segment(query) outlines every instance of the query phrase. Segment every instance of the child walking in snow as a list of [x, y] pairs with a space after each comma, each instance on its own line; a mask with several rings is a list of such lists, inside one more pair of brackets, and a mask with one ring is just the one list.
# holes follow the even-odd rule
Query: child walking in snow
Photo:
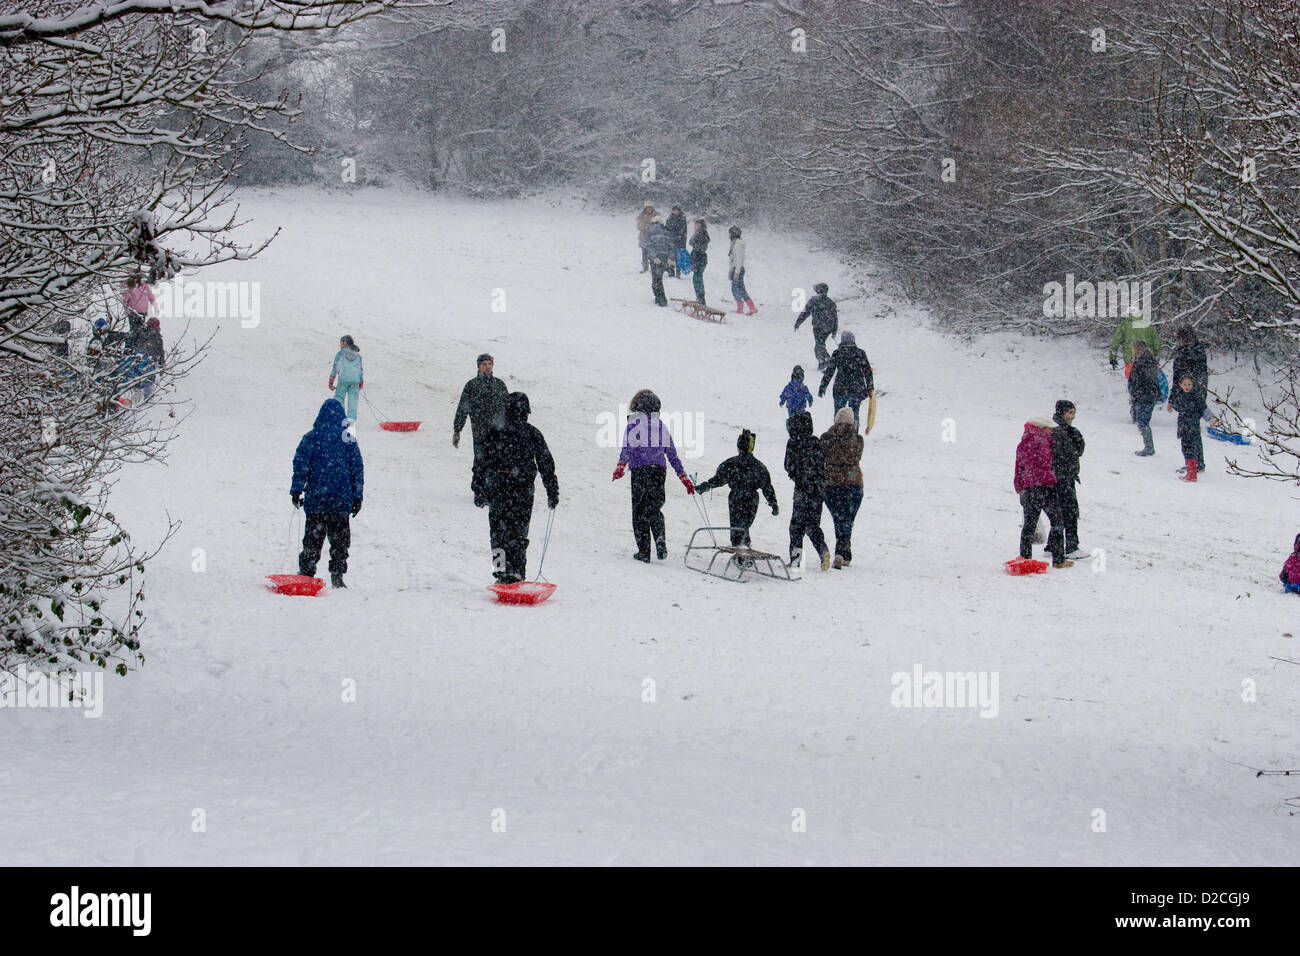
[[784, 467], [795, 487], [789, 532], [791, 567], [799, 561], [805, 535], [812, 542], [824, 572], [831, 567], [832, 558], [820, 525], [826, 480], [826, 464], [821, 442], [814, 434], [811, 413], [801, 411], [787, 418], [786, 425], [789, 438], [786, 449]]
[[787, 408], [788, 418], [810, 407], [813, 402], [812, 394], [804, 383], [804, 371], [801, 366], [795, 365], [792, 371], [791, 380], [781, 392], [779, 404]]
[[347, 417], [356, 422], [359, 391], [364, 385], [363, 364], [359, 349], [350, 335], [343, 335], [340, 340], [340, 348], [336, 355], [329, 380], [329, 387], [339, 401], [344, 404]]
[[714, 477], [696, 486], [696, 491], [703, 492], [724, 486], [730, 486], [728, 502], [732, 547], [750, 547], [749, 529], [756, 517], [760, 490], [767, 500], [775, 517], [780, 512], [768, 469], [753, 455], [756, 439], [755, 435], [746, 429], [742, 431], [737, 440], [738, 454], [722, 462]]
[[1184, 373], [1175, 390], [1171, 391], [1169, 408], [1178, 411], [1177, 432], [1181, 442], [1185, 466], [1182, 481], [1197, 482], [1198, 467], [1203, 467], [1204, 456], [1201, 433], [1201, 418], [1206, 408], [1205, 396], [1190, 373]]
[[637, 548], [634, 559], [649, 564], [651, 540], [655, 542], [657, 559], [662, 560], [667, 556], [664, 515], [666, 464], [671, 466], [689, 495], [697, 491], [683, 468], [671, 435], [660, 419], [661, 403], [657, 395], [648, 389], [641, 389], [631, 400], [620, 456], [611, 480], [620, 480], [627, 469], [631, 468], [631, 497], [633, 530]]

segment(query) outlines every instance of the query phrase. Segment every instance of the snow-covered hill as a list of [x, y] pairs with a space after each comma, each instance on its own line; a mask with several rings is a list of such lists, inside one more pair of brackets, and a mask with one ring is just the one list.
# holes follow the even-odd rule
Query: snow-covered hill
[[[1275, 864], [1295, 862], [1298, 824], [1279, 806], [1298, 786], [1250, 769], [1297, 767], [1300, 672], [1294, 664], [1297, 600], [1275, 581], [1297, 527], [1294, 489], [1227, 477], [1220, 445], [1206, 439], [1211, 474], [1196, 486], [1180, 483], [1172, 416], [1157, 410], [1155, 459], [1138, 459], [1121, 376], [1084, 344], [993, 336], [966, 345], [927, 329], [924, 316], [858, 278], [794, 238], [749, 228], [748, 284], [761, 312], [713, 326], [653, 306], [628, 215], [612, 217], [557, 198], [487, 205], [407, 193], [288, 190], [244, 194], [249, 237], [284, 230], [256, 262], [211, 268], [202, 279], [261, 283], [259, 324], [219, 323], [209, 358], [184, 383], [195, 406], [167, 466], [135, 466], [120, 479], [114, 507], [141, 544], [159, 537], [170, 514], [184, 526], [148, 571], [147, 665], [126, 679], [107, 677], [100, 720], [66, 709], [3, 712], [0, 805], [13, 809], [0, 822], [4, 864], [490, 863]], [[627, 479], [613, 484], [608, 424], [641, 386], [699, 427], [688, 469], [706, 478], [748, 426], [781, 496], [781, 517], [759, 510], [755, 546], [785, 550], [791, 487], [782, 470], [785, 414], [776, 401], [794, 363], [815, 370], [809, 330], [792, 331], [791, 290], [827, 280], [885, 392], [863, 462], [867, 485], [850, 570], [808, 573], [800, 583], [714, 581], [683, 568], [680, 549], [701, 518], [677, 481], [668, 480], [668, 562], [634, 563]], [[557, 462], [562, 497], [544, 573], [560, 587], [547, 605], [517, 609], [492, 602], [486, 513], [471, 505], [469, 443], [449, 443], [456, 398], [483, 350], [512, 389], [525, 390]], [[416, 434], [383, 433], [363, 406], [359, 434], [366, 467], [366, 506], [354, 523], [349, 589], [308, 600], [265, 592], [263, 574], [296, 570], [288, 487], [292, 452], [319, 409], [339, 335], [354, 335], [366, 359], [366, 394], [391, 418], [424, 420]], [[1048, 416], [1057, 397], [1073, 399], [1087, 444], [1080, 495], [1085, 562], [1027, 580], [1001, 573], [1017, 546], [1019, 507], [1011, 488], [1013, 452], [1027, 417]], [[895, 707], [893, 676], [920, 669], [997, 675], [997, 709]], [[715, 227], [710, 300], [725, 307], [725, 225]], [[536, 568], [545, 513], [538, 499], [529, 570]], [[830, 425], [830, 397], [812, 408], [819, 431]], [[725, 494], [706, 499], [715, 522], [725, 517]], [[689, 295], [689, 280], [668, 280], [670, 295]]]

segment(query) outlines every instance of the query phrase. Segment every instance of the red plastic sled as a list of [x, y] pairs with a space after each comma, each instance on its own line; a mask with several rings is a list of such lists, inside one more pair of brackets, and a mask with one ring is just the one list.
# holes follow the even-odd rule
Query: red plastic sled
[[325, 583], [322, 578], [291, 574], [275, 574], [266, 576], [273, 583], [266, 587], [274, 593], [289, 595], [316, 596], [324, 587]]
[[1049, 566], [1047, 562], [1030, 559], [1017, 558], [1006, 562], [1004, 566], [1007, 573], [1013, 575], [1024, 575], [1045, 573]]
[[409, 432], [416, 431], [422, 423], [421, 421], [380, 421], [380, 428], [387, 431], [404, 432]]
[[523, 581], [509, 584], [495, 584], [487, 587], [495, 593], [499, 602], [510, 604], [533, 605], [540, 604], [549, 598], [556, 589], [556, 585], [548, 582]]

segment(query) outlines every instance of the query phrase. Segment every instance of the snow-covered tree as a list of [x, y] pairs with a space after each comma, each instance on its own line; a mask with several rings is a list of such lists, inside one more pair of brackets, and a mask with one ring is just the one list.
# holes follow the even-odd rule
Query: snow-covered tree
[[[124, 462], [159, 457], [173, 428], [149, 426], [146, 416], [121, 411], [114, 398], [130, 386], [117, 362], [82, 353], [75, 333], [87, 314], [102, 313], [101, 288], [117, 289], [131, 272], [158, 278], [225, 260], [250, 257], [264, 246], [242, 247], [228, 235], [234, 220], [227, 181], [250, 130], [281, 139], [294, 111], [289, 93], [260, 98], [247, 92], [258, 76], [246, 68], [246, 52], [254, 36], [281, 31], [331, 31], [384, 10], [420, 4], [399, 0], [34, 0], [15, 13], [0, 13], [0, 418], [0, 668], [28, 661], [60, 666], [89, 661], [123, 671], [140, 660], [141, 578], [146, 558], [107, 508], [112, 472]], [[196, 358], [174, 352], [154, 377], [163, 390]]]

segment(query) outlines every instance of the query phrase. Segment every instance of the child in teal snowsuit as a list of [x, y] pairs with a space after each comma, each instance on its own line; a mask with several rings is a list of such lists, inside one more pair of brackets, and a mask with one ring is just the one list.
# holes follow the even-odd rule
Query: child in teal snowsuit
[[335, 397], [345, 406], [347, 417], [355, 421], [357, 417], [357, 407], [359, 391], [364, 385], [363, 367], [360, 352], [350, 335], [344, 335], [340, 341], [340, 349], [336, 355], [329, 380], [329, 388], [335, 392]]
[[810, 407], [813, 402], [811, 392], [804, 383], [804, 371], [801, 366], [796, 365], [793, 369], [791, 380], [781, 392], [779, 404], [786, 407], [788, 417], [793, 415]]

